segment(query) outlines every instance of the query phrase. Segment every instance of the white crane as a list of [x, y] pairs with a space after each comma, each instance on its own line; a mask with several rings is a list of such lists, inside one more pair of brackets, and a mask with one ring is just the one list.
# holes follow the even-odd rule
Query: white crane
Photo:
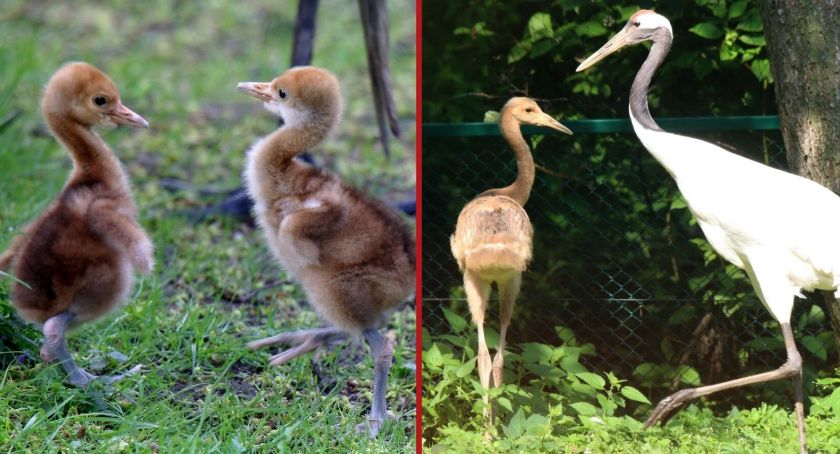
[[648, 56], [638, 72], [631, 87], [629, 109], [634, 131], [644, 146], [672, 176], [710, 244], [724, 258], [745, 271], [761, 301], [780, 324], [787, 353], [787, 362], [775, 370], [717, 384], [682, 390], [662, 400], [645, 423], [645, 427], [665, 421], [689, 401], [712, 393], [745, 385], [791, 377], [794, 383], [797, 419], [801, 452], [807, 452], [804, 417], [801, 357], [796, 347], [790, 322], [794, 299], [803, 290], [822, 289], [826, 300], [832, 302], [840, 280], [840, 198], [828, 189], [810, 180], [772, 168], [737, 155], [704, 141], [665, 132], [655, 122], [649, 112], [646, 95], [653, 75], [668, 54], [673, 38], [672, 27], [666, 17], [649, 10], [640, 10], [633, 15], [619, 32], [602, 47], [580, 64], [576, 71], [585, 70], [612, 53], [626, 46], [646, 41], [652, 42]]

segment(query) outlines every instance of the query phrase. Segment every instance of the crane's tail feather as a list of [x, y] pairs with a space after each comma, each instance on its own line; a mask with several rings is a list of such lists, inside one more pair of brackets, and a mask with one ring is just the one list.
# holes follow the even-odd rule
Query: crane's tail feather
[[531, 259], [531, 248], [526, 244], [496, 243], [489, 243], [475, 246], [464, 251], [464, 264], [466, 268], [477, 271], [490, 270], [509, 270], [523, 272], [527, 267]]

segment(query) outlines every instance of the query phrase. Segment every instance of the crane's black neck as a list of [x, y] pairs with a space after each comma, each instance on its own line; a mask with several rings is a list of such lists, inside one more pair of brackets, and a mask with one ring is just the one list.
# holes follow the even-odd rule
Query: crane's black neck
[[662, 131], [651, 116], [648, 106], [647, 95], [653, 75], [662, 63], [670, 50], [672, 43], [672, 37], [670, 32], [664, 28], [660, 28], [655, 31], [651, 40], [653, 44], [645, 61], [635, 76], [631, 89], [630, 96], [630, 111], [634, 118], [646, 129], [657, 131]]

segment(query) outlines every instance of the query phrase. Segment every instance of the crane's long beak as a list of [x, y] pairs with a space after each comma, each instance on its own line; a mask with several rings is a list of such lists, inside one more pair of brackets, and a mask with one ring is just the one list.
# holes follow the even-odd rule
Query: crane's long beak
[[265, 102], [268, 102], [272, 100], [272, 96], [270, 83], [254, 82], [239, 82], [237, 88], [241, 91], [255, 97]]
[[109, 115], [114, 123], [121, 124], [137, 128], [149, 128], [149, 123], [141, 116], [129, 109], [121, 103], [119, 103], [116, 109], [109, 114]]
[[549, 115], [545, 113], [540, 113], [538, 119], [534, 123], [534, 125], [547, 127], [561, 132], [566, 134], [573, 135], [573, 133], [571, 130]]
[[576, 72], [580, 72], [594, 65], [604, 58], [628, 45], [633, 44], [633, 42], [630, 38], [629, 34], [626, 29], [622, 29], [611, 39], [598, 50], [586, 59], [577, 67]]

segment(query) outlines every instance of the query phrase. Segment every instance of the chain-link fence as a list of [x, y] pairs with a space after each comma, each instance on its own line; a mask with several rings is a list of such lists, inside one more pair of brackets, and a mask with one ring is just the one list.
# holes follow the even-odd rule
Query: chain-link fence
[[[580, 358], [591, 371], [611, 371], [658, 399], [681, 385], [679, 380], [712, 383], [780, 366], [786, 358], [778, 325], [764, 309], [743, 273], [714, 254], [685, 206], [673, 180], [644, 149], [632, 133], [530, 137], [538, 169], [536, 182], [526, 207], [535, 229], [534, 260], [525, 274], [509, 332], [509, 344], [525, 342], [561, 343], [555, 327], [570, 327], [579, 341], [594, 344], [597, 355]], [[423, 166], [423, 326], [433, 338], [450, 330], [441, 309], [445, 307], [469, 319], [459, 271], [448, 246], [460, 208], [476, 195], [489, 188], [505, 186], [515, 179], [516, 165], [512, 152], [499, 136], [491, 137], [424, 137]], [[829, 369], [838, 361], [822, 297], [813, 295], [796, 304], [792, 324], [809, 374]], [[688, 134], [718, 144], [778, 168], [786, 168], [784, 149], [779, 131], [692, 132]], [[498, 328], [498, 301], [494, 295], [487, 314], [488, 328]], [[708, 185], [715, 185], [715, 175], [708, 175]]]

